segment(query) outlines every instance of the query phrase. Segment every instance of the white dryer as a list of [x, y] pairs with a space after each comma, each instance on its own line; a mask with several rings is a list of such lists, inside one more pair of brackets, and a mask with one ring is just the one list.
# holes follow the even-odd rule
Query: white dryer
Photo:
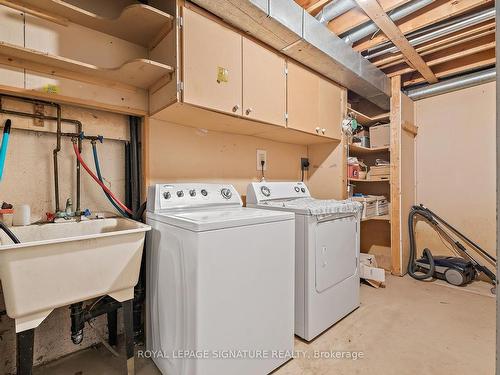
[[146, 339], [149, 352], [158, 368], [166, 375], [265, 375], [286, 362], [292, 354], [294, 339], [294, 215], [290, 213], [243, 208], [240, 196], [231, 185], [186, 183], [182, 184], [160, 184], [149, 187], [147, 221], [152, 228], [147, 239], [147, 324]]
[[295, 269], [295, 334], [306, 340], [310, 341], [359, 306], [359, 280], [360, 222], [361, 206], [358, 202], [316, 199], [312, 198], [306, 185], [301, 182], [260, 182], [249, 184], [247, 192], [247, 206], [295, 213], [296, 220]]

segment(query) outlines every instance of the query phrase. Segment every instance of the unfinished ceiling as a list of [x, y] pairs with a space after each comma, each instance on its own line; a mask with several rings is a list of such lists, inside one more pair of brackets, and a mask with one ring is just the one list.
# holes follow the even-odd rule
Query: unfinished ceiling
[[424, 83], [434, 83], [441, 79], [495, 66], [495, 16], [494, 1], [487, 0], [344, 0], [294, 0], [311, 14], [315, 16], [331, 30], [389, 76], [401, 75], [403, 87]]

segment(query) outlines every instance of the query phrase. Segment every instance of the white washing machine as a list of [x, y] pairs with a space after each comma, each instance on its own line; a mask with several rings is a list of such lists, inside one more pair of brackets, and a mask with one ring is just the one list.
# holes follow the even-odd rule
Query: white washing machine
[[184, 184], [159, 184], [149, 187], [147, 221], [152, 228], [147, 239], [147, 328], [146, 335], [148, 353], [164, 375], [254, 375], [267, 374], [287, 361], [294, 349], [294, 215], [290, 213], [244, 208], [236, 190], [230, 185], [188, 183]]
[[327, 329], [359, 306], [359, 282], [360, 220], [361, 206], [358, 202], [315, 199], [311, 197], [306, 185], [301, 182], [260, 182], [249, 184], [247, 192], [247, 206], [295, 213], [296, 220], [295, 271], [295, 334], [309, 341]]

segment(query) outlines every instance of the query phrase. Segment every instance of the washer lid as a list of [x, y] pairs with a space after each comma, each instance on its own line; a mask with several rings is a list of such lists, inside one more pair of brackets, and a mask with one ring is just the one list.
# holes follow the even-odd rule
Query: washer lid
[[198, 232], [236, 227], [266, 223], [287, 220], [294, 220], [294, 214], [289, 212], [272, 211], [268, 210], [239, 207], [218, 207], [209, 209], [183, 210], [181, 211], [156, 214], [148, 212], [147, 217], [151, 219], [186, 229]]

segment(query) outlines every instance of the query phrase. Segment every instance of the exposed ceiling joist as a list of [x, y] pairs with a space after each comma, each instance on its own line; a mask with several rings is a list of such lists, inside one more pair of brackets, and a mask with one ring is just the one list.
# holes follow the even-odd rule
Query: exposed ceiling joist
[[[423, 57], [432, 53], [460, 44], [469, 42], [487, 35], [492, 35], [495, 31], [495, 23], [493, 21], [482, 26], [469, 28], [428, 42], [416, 48], [416, 51]], [[393, 54], [387, 54], [372, 62], [373, 64], [382, 69], [386, 69], [390, 67], [404, 62], [404, 58], [400, 52]]]
[[[461, 57], [457, 59], [437, 65], [432, 69], [438, 78], [442, 78], [473, 70], [479, 69], [494, 65], [496, 61], [494, 48], [473, 55]], [[426, 80], [416, 72], [414, 72], [403, 76], [403, 86], [408, 86], [424, 82]]]
[[332, 0], [318, 0], [313, 4], [312, 4], [305, 8], [307, 12], [308, 12], [313, 15], [316, 15], [325, 5], [331, 1]]
[[[495, 3], [491, 0], [464, 0], [440, 1], [438, 0], [435, 5], [433, 4], [431, 9], [425, 11], [421, 10], [413, 17], [407, 17], [397, 25], [403, 34], [409, 33], [430, 25], [453, 17], [478, 7], [489, 4], [492, 5]], [[361, 41], [354, 46], [354, 49], [358, 51], [363, 51], [376, 46], [389, 40], [386, 35], [380, 34], [370, 39], [366, 39]]]
[[437, 78], [429, 67], [422, 58], [411, 45], [400, 30], [383, 10], [377, 0], [355, 0], [358, 5], [394, 44], [399, 49], [410, 65], [420, 72], [420, 73], [429, 83], [433, 83], [437, 82]]
[[[428, 56], [426, 60], [427, 65], [431, 67], [466, 56], [472, 55], [484, 51], [495, 48], [495, 41], [494, 35], [488, 35], [483, 38], [485, 42], [470, 44], [465, 43], [461, 45], [457, 45], [448, 49], [436, 52]], [[413, 67], [403, 67], [403, 68], [396, 66], [386, 73], [390, 77], [414, 71]]]
[[[364, 23], [370, 21], [370, 18], [359, 8], [356, 7], [341, 15], [328, 23], [328, 28], [338, 35], [348, 31]], [[385, 12], [388, 12], [411, 1], [412, 0], [379, 0], [380, 5], [381, 5]]]

